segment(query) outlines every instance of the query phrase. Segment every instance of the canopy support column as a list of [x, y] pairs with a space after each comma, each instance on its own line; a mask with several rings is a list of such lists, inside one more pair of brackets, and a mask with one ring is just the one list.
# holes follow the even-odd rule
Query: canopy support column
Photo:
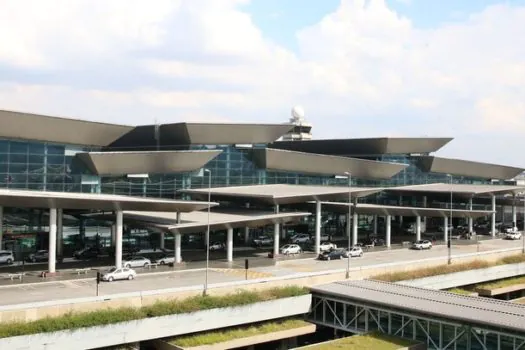
[[56, 250], [57, 228], [57, 208], [50, 208], [49, 213], [49, 241], [48, 256], [49, 254], [48, 261], [48, 272], [52, 274], [56, 272]]
[[[175, 264], [179, 264], [182, 262], [181, 253], [181, 233], [177, 231], [175, 231], [174, 236], [174, 243], [175, 245], [174, 250]], [[176, 216], [177, 224], [180, 224], [181, 220], [181, 213], [177, 211], [177, 218]]]
[[122, 260], [123, 238], [123, 211], [118, 209], [115, 213], [116, 217], [116, 228], [115, 239], [116, 237], [115, 244], [115, 267], [117, 268], [121, 268], [122, 266]]
[[[426, 216], [422, 218], [423, 220], [424, 231], [426, 232], [427, 226], [427, 218]], [[423, 207], [426, 208], [427, 206], [427, 196], [423, 196]]]
[[160, 249], [163, 250], [165, 249], [165, 233], [166, 232], [162, 231], [160, 233]]
[[227, 242], [226, 246], [227, 254], [227, 260], [228, 262], [232, 262], [233, 260], [233, 228], [228, 228], [227, 233]]
[[0, 206], [0, 249], [3, 249], [3, 218], [4, 208]]
[[352, 223], [352, 244], [354, 247], [357, 243], [358, 239], [358, 215], [355, 211], [353, 214]]
[[63, 255], [63, 209], [57, 209], [57, 255], [60, 257], [64, 256]]
[[378, 232], [378, 215], [374, 215], [373, 218], [374, 222], [373, 223], [373, 232], [376, 236]]
[[249, 227], [245, 227], [244, 230], [244, 240], [245, 244], [248, 244], [250, 239], [250, 229]]
[[386, 247], [389, 248], [391, 247], [391, 219], [392, 221], [391, 215], [386, 215], [385, 220], [386, 230]]
[[417, 241], [421, 240], [421, 216], [418, 215], [416, 218], [416, 239]]
[[317, 256], [320, 252], [321, 230], [321, 201], [317, 200], [316, 202], [316, 206], [315, 237], [315, 253]]
[[[279, 243], [280, 237], [280, 226], [278, 222], [275, 222], [274, 225], [274, 240], [273, 255], [274, 259], [279, 255], [279, 251], [280, 241]], [[275, 212], [276, 214], [279, 213], [279, 206], [277, 203], [275, 206]]]
[[443, 225], [444, 239], [445, 243], [449, 242], [448, 241], [449, 227], [449, 221], [447, 216], [445, 216], [444, 219], [444, 227]]
[[495, 237], [496, 233], [496, 199], [495, 195], [492, 195], [492, 203], [491, 226], [491, 236], [494, 237]]
[[512, 214], [513, 230], [517, 228], [517, 216], [516, 199], [516, 195], [514, 195], [513, 198], [512, 210]]
[[[473, 233], [473, 219], [471, 215], [468, 219], [468, 231], [469, 233]], [[471, 197], [469, 200], [468, 207], [469, 211], [472, 211], [473, 209], [473, 200]]]

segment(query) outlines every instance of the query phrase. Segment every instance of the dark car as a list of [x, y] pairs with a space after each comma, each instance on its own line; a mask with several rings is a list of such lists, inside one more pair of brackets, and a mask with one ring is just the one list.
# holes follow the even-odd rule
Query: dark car
[[40, 250], [36, 252], [29, 255], [27, 259], [30, 262], [44, 262], [48, 261], [49, 258], [49, 254], [47, 250]]
[[321, 260], [328, 260], [341, 259], [345, 258], [345, 251], [342, 249], [334, 249], [320, 253], [318, 259]]
[[99, 250], [95, 247], [88, 247], [74, 253], [74, 258], [79, 260], [86, 259], [90, 259], [98, 257], [99, 253]]

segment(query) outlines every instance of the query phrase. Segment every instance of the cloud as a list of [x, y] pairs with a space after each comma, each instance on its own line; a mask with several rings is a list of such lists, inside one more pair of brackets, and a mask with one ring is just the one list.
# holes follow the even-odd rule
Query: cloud
[[[132, 124], [150, 122], [154, 117], [165, 122], [192, 119], [281, 122], [287, 121], [290, 107], [298, 103], [304, 105], [316, 137], [350, 137], [395, 135], [475, 137], [482, 140], [493, 131], [517, 136], [524, 126], [525, 108], [522, 101], [525, 94], [525, 37], [515, 34], [525, 32], [525, 7], [502, 5], [489, 6], [482, 11], [431, 29], [416, 28], [412, 21], [390, 9], [384, 0], [342, 0], [337, 10], [321, 18], [316, 24], [299, 30], [296, 35], [298, 49], [294, 51], [276, 44], [257, 27], [246, 9], [247, 0], [156, 0], [117, 0], [109, 2], [98, 0], [48, 0], [0, 0], [0, 104], [0, 108], [21, 110]], [[466, 153], [463, 142], [454, 142], [444, 150], [459, 158]], [[500, 162], [500, 154], [485, 154], [479, 155]]]

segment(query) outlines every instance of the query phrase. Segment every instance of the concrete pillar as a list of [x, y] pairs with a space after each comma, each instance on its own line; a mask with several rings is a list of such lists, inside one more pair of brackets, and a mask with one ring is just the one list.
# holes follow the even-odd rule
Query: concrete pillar
[[319, 254], [320, 253], [321, 229], [321, 203], [320, 201], [316, 201], [316, 209], [315, 230], [315, 248], [314, 252], [315, 254]]
[[49, 211], [49, 246], [48, 251], [49, 255], [48, 264], [48, 273], [56, 273], [56, 252], [57, 218], [57, 209], [52, 207]]
[[516, 196], [514, 196], [513, 199], [512, 211], [512, 215], [513, 229], [516, 227], [517, 227], [517, 217], [516, 200]]
[[[473, 232], [473, 219], [474, 218], [470, 217], [468, 219], [468, 232], [471, 233]], [[472, 211], [473, 209], [473, 200], [471, 197], [469, 200], [468, 206], [468, 210]]]
[[3, 207], [0, 206], [0, 249], [3, 249]]
[[373, 218], [373, 232], [376, 236], [378, 232], [378, 215], [374, 215]]
[[446, 242], [448, 241], [449, 227], [449, 221], [447, 216], [445, 216], [444, 219], [444, 241]]
[[346, 235], [347, 237], [351, 237], [351, 216], [348, 214], [346, 214]]
[[[403, 206], [403, 196], [399, 196], [399, 206]], [[403, 216], [399, 216], [399, 222], [402, 227], [403, 224]]]
[[182, 262], [181, 253], [181, 235], [179, 232], [175, 232], [174, 235], [174, 242], [175, 246], [174, 248], [175, 258], [175, 262], [176, 264], [180, 264]]
[[[428, 205], [427, 200], [427, 196], [423, 196], [423, 206], [425, 209]], [[422, 220], [423, 218], [423, 225], [425, 229], [423, 230], [426, 231], [427, 227], [427, 217], [423, 217]]]
[[491, 211], [492, 209], [491, 220], [491, 234], [493, 238], [496, 234], [496, 199], [495, 195], [492, 195], [492, 206]]
[[385, 218], [386, 232], [386, 247], [389, 248], [391, 247], [391, 215], [387, 215]]
[[357, 243], [358, 239], [358, 214], [356, 213], [353, 214], [352, 223], [352, 244], [354, 247]]
[[57, 209], [57, 254], [59, 257], [63, 256], [63, 209]]
[[244, 240], [245, 244], [248, 244], [250, 239], [250, 231], [249, 227], [245, 227], [244, 232]]
[[416, 219], [416, 240], [421, 240], [421, 216], [417, 216]]
[[[279, 232], [280, 230], [280, 226], [278, 222], [274, 223], [274, 245], [273, 254], [275, 259], [279, 254], [280, 241], [279, 243], [280, 236]], [[275, 213], [279, 213], [279, 206], [277, 203], [275, 206]]]
[[160, 249], [165, 249], [165, 235], [164, 231], [161, 231], [160, 234]]
[[233, 260], [233, 228], [228, 228], [227, 233], [227, 242], [226, 246], [227, 254], [227, 260], [228, 262], [232, 262]]
[[114, 224], [112, 225], [111, 226], [111, 247], [115, 247], [116, 245], [116, 225]]
[[116, 235], [115, 248], [115, 267], [120, 268], [122, 267], [122, 261], [123, 239], [123, 211], [119, 210], [115, 212], [116, 216], [116, 232], [115, 237]]

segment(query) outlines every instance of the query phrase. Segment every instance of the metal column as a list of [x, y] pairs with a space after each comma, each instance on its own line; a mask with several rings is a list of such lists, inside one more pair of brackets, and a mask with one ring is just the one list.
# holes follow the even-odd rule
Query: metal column
[[376, 236], [378, 232], [378, 215], [374, 215], [373, 218], [374, 222], [373, 223], [373, 232]]
[[233, 228], [228, 228], [227, 233], [227, 242], [226, 246], [227, 254], [227, 260], [228, 262], [232, 262], [233, 260]]
[[250, 229], [249, 227], [245, 227], [244, 232], [244, 240], [245, 244], [248, 244], [249, 243], [250, 235]]
[[56, 273], [56, 242], [57, 236], [56, 238], [57, 232], [57, 208], [50, 208], [49, 213], [49, 246], [48, 251], [49, 255], [48, 262], [48, 273]]
[[315, 248], [314, 252], [316, 255], [320, 253], [321, 227], [321, 203], [320, 201], [316, 201], [316, 206], [315, 237]]
[[391, 247], [391, 215], [387, 215], [385, 218], [386, 230], [386, 247], [389, 248]]
[[165, 249], [165, 235], [164, 231], [161, 231], [160, 234], [160, 248], [161, 250]]
[[[425, 229], [424, 231], [426, 232], [427, 228], [427, 218], [426, 216], [422, 218], [423, 220], [423, 225]], [[427, 196], [423, 196], [423, 207], [426, 208], [427, 206]]]
[[3, 247], [3, 207], [0, 206], [0, 249], [4, 248]]
[[[280, 235], [279, 230], [280, 232], [280, 226], [278, 222], [275, 222], [274, 225], [274, 244], [273, 255], [275, 259], [279, 254], [279, 248], [280, 244], [279, 239], [280, 241]], [[279, 206], [277, 203], [275, 206], [275, 213], [279, 213]]]
[[417, 216], [416, 219], [416, 240], [421, 240], [421, 216]]
[[116, 240], [115, 245], [115, 267], [120, 268], [122, 267], [122, 261], [123, 239], [123, 211], [119, 210], [115, 212], [116, 216], [116, 231], [115, 236]]
[[57, 209], [57, 254], [59, 257], [63, 256], [63, 209]]
[[357, 243], [358, 239], [358, 214], [354, 212], [352, 220], [352, 244], [354, 247]]
[[492, 205], [491, 224], [491, 234], [493, 238], [496, 234], [496, 199], [495, 195], [492, 195]]
[[[174, 236], [174, 242], [175, 246], [174, 248], [175, 264], [179, 264], [182, 262], [181, 253], [181, 233], [177, 231], [175, 231]], [[181, 220], [181, 213], [177, 211], [177, 224], [180, 224]]]
[[[473, 219], [474, 218], [470, 217], [468, 219], [468, 229], [469, 233], [472, 233], [473, 231]], [[468, 207], [469, 211], [472, 211], [473, 209], [473, 200], [471, 197], [469, 200]]]
[[448, 242], [449, 227], [448, 218], [446, 215], [444, 218], [444, 227], [443, 225], [444, 239], [445, 243]]

